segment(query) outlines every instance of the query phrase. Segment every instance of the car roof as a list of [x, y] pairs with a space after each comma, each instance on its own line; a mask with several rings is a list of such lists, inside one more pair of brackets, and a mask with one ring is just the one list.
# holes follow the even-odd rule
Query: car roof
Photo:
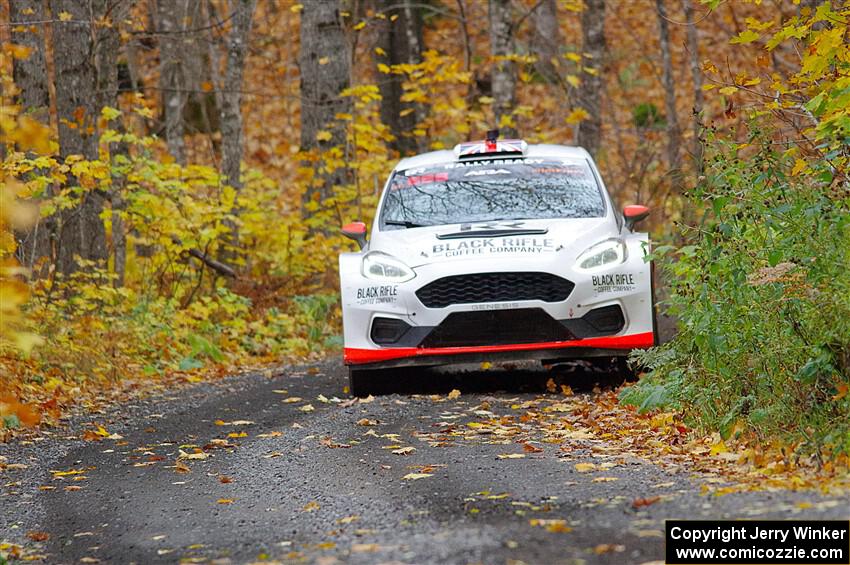
[[[580, 158], [591, 159], [589, 154], [583, 147], [549, 144], [529, 144], [524, 155], [500, 155], [494, 158], [503, 159], [530, 158]], [[412, 168], [432, 166], [449, 162], [455, 162], [459, 160], [453, 150], [439, 150], [404, 158], [397, 164], [394, 170], [404, 170]], [[495, 157], [484, 154], [481, 159], [491, 159]], [[473, 161], [468, 158], [463, 161]]]

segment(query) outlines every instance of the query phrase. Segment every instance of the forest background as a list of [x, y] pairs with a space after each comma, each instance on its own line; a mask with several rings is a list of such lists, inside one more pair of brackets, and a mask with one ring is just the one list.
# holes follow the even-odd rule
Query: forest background
[[529, 141], [584, 145], [595, 157], [617, 202], [649, 204], [656, 259], [666, 280], [662, 307], [680, 320], [676, 339], [637, 356], [650, 373], [620, 396], [643, 410], [677, 410], [694, 428], [832, 464], [850, 453], [850, 196], [847, 177], [850, 140], [850, 9], [842, 0], [621, 0], [279, 0], [2, 0], [0, 6], [2, 209], [0, 304], [0, 416], [7, 436], [20, 427], [55, 424], [68, 408], [119, 396], [136, 387], [192, 382], [241, 368], [324, 355], [341, 344], [336, 255], [353, 245], [338, 235], [339, 225], [357, 218], [369, 222], [387, 174], [398, 157], [482, 137], [493, 126]]

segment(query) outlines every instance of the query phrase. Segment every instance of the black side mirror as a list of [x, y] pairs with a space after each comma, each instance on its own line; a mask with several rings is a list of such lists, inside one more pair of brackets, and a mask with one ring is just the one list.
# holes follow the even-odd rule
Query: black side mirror
[[358, 221], [347, 224], [342, 227], [341, 233], [346, 237], [355, 241], [359, 244], [360, 249], [364, 248], [366, 244], [367, 225], [363, 222]]

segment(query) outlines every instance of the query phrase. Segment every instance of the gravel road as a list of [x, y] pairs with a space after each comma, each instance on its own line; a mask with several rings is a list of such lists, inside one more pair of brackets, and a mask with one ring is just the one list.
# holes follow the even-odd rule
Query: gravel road
[[[667, 466], [619, 452], [602, 438], [577, 433], [562, 446], [539, 443], [539, 450], [527, 454], [518, 443], [489, 435], [452, 434], [450, 430], [467, 430], [476, 410], [492, 411], [494, 417], [512, 414], [512, 407], [547, 393], [544, 384], [551, 374], [541, 369], [417, 375], [402, 394], [379, 396], [367, 402], [348, 401], [345, 370], [337, 361], [237, 376], [137, 401], [103, 413], [77, 417], [68, 427], [36, 442], [0, 445], [7, 469], [0, 471], [0, 541], [19, 543], [49, 563], [306, 562], [323, 563], [644, 563], [662, 560], [665, 518], [850, 518], [850, 499], [808, 492], [770, 491], [708, 497], [701, 492], [706, 481], [683, 466]], [[578, 400], [592, 399], [593, 374], [571, 374]], [[580, 473], [576, 464], [601, 461], [615, 461], [604, 473]], [[112, 437], [81, 439], [85, 430], [96, 431], [99, 424]], [[464, 393], [455, 399], [446, 396], [455, 387]], [[640, 498], [656, 501], [646, 506], [634, 505]]]

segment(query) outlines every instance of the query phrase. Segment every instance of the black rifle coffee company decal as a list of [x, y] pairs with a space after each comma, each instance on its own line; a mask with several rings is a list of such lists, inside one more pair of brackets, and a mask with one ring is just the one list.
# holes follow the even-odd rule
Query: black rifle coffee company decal
[[356, 302], [361, 305], [370, 304], [376, 304], [395, 303], [398, 299], [398, 285], [381, 285], [377, 286], [372, 286], [356, 288]]
[[611, 273], [613, 274], [592, 275], [592, 284], [596, 293], [624, 292], [635, 291], [634, 273]]
[[496, 238], [473, 239], [434, 244], [432, 245], [432, 256], [456, 257], [461, 256], [481, 256], [493, 254], [508, 254], [513, 253], [534, 254], [550, 253], [556, 251], [554, 239], [533, 237], [502, 237]]

